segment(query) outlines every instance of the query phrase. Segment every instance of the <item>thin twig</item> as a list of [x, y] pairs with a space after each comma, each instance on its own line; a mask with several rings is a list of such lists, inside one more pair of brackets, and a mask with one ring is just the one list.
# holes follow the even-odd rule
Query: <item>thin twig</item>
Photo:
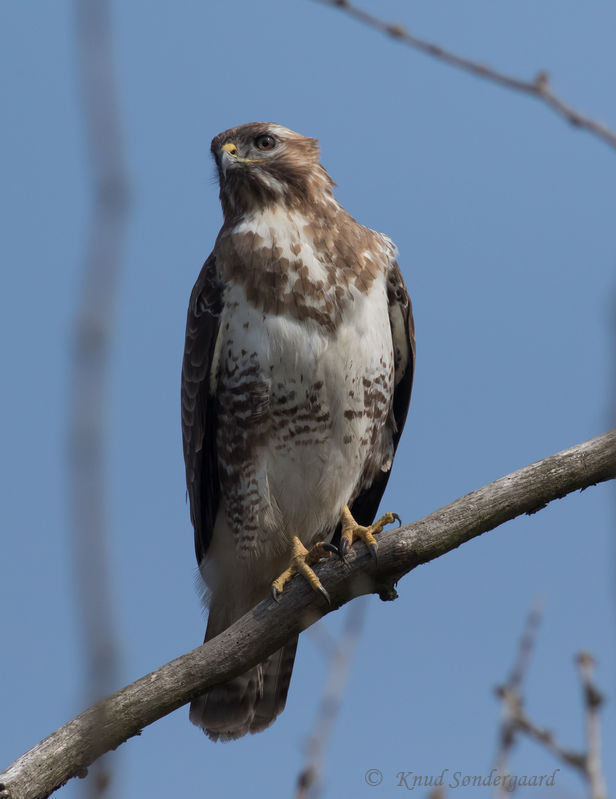
[[[511, 705], [522, 704], [517, 699], [520, 690], [527, 670], [535, 643], [538, 629], [543, 615], [543, 602], [536, 599], [528, 614], [523, 633], [519, 643], [516, 659], [506, 684], [497, 688], [497, 693], [503, 700], [503, 716], [499, 738], [499, 745], [494, 763], [494, 767], [497, 774], [505, 774], [509, 757], [515, 741], [516, 724]], [[500, 782], [496, 795], [498, 799], [511, 792], [507, 786]]]
[[350, 604], [342, 634], [330, 658], [329, 672], [313, 732], [308, 741], [306, 763], [298, 778], [295, 799], [317, 799], [321, 791], [322, 767], [324, 756], [336, 717], [339, 711], [349, 669], [364, 625], [367, 607], [365, 599]]
[[[69, 425], [69, 482], [75, 577], [77, 592], [75, 605], [79, 615], [83, 645], [88, 702], [96, 701], [110, 692], [116, 684], [118, 649], [112, 616], [106, 516], [105, 449], [108, 360], [118, 273], [127, 219], [128, 187], [120, 130], [120, 121], [114, 83], [109, 0], [74, 0], [75, 40], [79, 89], [91, 178], [93, 202], [87, 248], [84, 258], [81, 293], [74, 322]], [[102, 795], [111, 779], [110, 762], [100, 761], [83, 789], [92, 798]], [[93, 734], [106, 720], [100, 717], [93, 726]]]
[[520, 696], [514, 691], [505, 686], [502, 696], [508, 710], [515, 731], [522, 731], [535, 740], [539, 742], [558, 759], [579, 771], [582, 775], [586, 777], [586, 759], [584, 754], [565, 748], [556, 741], [553, 733], [549, 730], [534, 723], [524, 712]]
[[616, 132], [594, 119], [584, 115], [566, 103], [551, 90], [549, 83], [549, 73], [541, 70], [532, 81], [523, 80], [499, 71], [480, 62], [459, 55], [436, 44], [414, 35], [401, 24], [387, 22], [356, 6], [348, 0], [315, 0], [321, 4], [341, 9], [350, 16], [376, 29], [405, 44], [451, 65], [485, 79], [509, 88], [532, 96], [548, 105], [559, 115], [575, 126], [585, 129], [601, 139], [611, 146], [616, 148]]
[[[134, 682], [68, 722], [0, 773], [0, 799], [41, 799], [73, 777], [81, 774], [101, 754], [115, 748], [150, 724], [217, 684], [226, 682], [255, 666], [320, 618], [359, 595], [372, 592], [391, 599], [395, 582], [419, 565], [428, 562], [522, 514], [535, 513], [550, 502], [576, 491], [616, 477], [616, 429], [521, 469], [480, 488], [417, 521], [380, 536], [378, 563], [365, 547], [355, 546], [348, 555], [346, 569], [333, 559], [318, 566], [318, 573], [331, 598], [330, 606], [304, 581], [294, 579], [277, 603], [267, 598], [214, 639]], [[93, 723], [102, 716], [105, 722], [94, 738], [90, 735]]]
[[[601, 737], [599, 711], [603, 698], [594, 684], [594, 658], [586, 652], [576, 656], [584, 693], [587, 736], [587, 752], [579, 752], [565, 748], [557, 742], [553, 733], [532, 721], [524, 711], [521, 685], [532, 647], [538, 620], [531, 611], [525, 633], [521, 642], [517, 662], [507, 683], [496, 690], [503, 703], [504, 718], [501, 728], [500, 744], [495, 766], [497, 774], [503, 774], [506, 769], [508, 756], [519, 732], [537, 741], [563, 763], [578, 771], [589, 785], [591, 799], [608, 799], [601, 763]], [[501, 782], [496, 794], [497, 798], [503, 797], [512, 792], [510, 784]]]
[[603, 697], [596, 687], [594, 681], [594, 659], [592, 655], [582, 651], [577, 657], [577, 662], [583, 689], [586, 719], [587, 751], [585, 766], [586, 775], [591, 791], [591, 799], [607, 799], [607, 789], [604, 781], [601, 758], [601, 734], [599, 714], [600, 707], [603, 702]]

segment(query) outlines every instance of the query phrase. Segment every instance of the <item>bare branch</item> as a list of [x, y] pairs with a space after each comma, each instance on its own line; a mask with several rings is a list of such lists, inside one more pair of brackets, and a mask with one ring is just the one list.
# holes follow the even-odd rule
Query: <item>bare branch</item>
[[543, 614], [543, 600], [536, 600], [528, 614], [524, 631], [519, 643], [517, 657], [508, 680], [507, 684], [516, 689], [520, 688], [524, 679], [535, 644], [538, 630]]
[[[84, 258], [82, 285], [73, 331], [73, 360], [70, 380], [69, 437], [69, 483], [76, 597], [84, 653], [87, 701], [96, 701], [111, 691], [116, 683], [117, 647], [111, 608], [105, 490], [105, 439], [108, 361], [118, 274], [127, 219], [128, 187], [120, 130], [120, 121], [114, 83], [109, 0], [74, 0], [77, 71], [89, 164], [93, 202], [87, 248]], [[101, 796], [110, 780], [109, 764], [100, 760], [92, 777], [84, 786], [84, 792], [91, 797]], [[100, 727], [100, 718], [92, 729]]]
[[516, 691], [508, 685], [502, 689], [502, 697], [506, 705], [511, 722], [513, 731], [521, 731], [540, 743], [558, 759], [579, 771], [582, 776], [586, 777], [586, 757], [581, 753], [567, 749], [556, 741], [554, 735], [549, 729], [541, 727], [532, 721], [524, 712], [522, 699]]
[[[145, 676], [77, 716], [18, 759], [0, 774], [0, 797], [14, 799], [40, 799], [86, 769], [98, 757], [214, 685], [232, 679], [263, 660], [324, 615], [359, 595], [374, 592], [387, 599], [392, 597], [394, 583], [417, 566], [430, 561], [521, 514], [535, 512], [567, 494], [616, 477], [616, 429], [509, 474], [449, 504], [422, 519], [380, 537], [378, 562], [361, 546], [354, 547], [348, 557], [348, 567], [332, 559], [317, 568], [332, 600], [331, 607], [302, 580], [293, 580], [278, 602], [266, 599], [217, 637]], [[104, 719], [95, 737], [89, 735], [93, 719]]]
[[341, 701], [348, 673], [365, 620], [366, 608], [365, 599], [350, 606], [342, 633], [330, 656], [330, 665], [329, 672], [313, 732], [308, 741], [306, 763], [298, 778], [295, 799], [317, 799], [321, 791], [321, 776], [323, 759], [335, 720], [340, 708]]
[[[521, 643], [517, 662], [507, 683], [496, 690], [503, 702], [505, 716], [502, 724], [500, 747], [495, 766], [496, 771], [501, 774], [505, 771], [508, 756], [518, 733], [522, 732], [539, 743], [563, 763], [577, 770], [589, 785], [591, 799], [607, 799], [607, 791], [602, 771], [601, 756], [601, 737], [599, 711], [603, 698], [594, 683], [594, 657], [587, 653], [579, 653], [577, 658], [584, 694], [587, 734], [587, 753], [567, 749], [559, 744], [550, 730], [533, 722], [525, 712], [523, 699], [520, 689], [539, 619], [532, 611]], [[509, 785], [501, 783], [496, 795], [497, 799], [511, 792]]]
[[584, 115], [566, 103], [552, 91], [549, 85], [549, 74], [545, 71], [538, 72], [534, 80], [526, 81], [496, 70], [480, 62], [459, 55], [438, 45], [414, 35], [402, 25], [395, 23], [389, 23], [354, 5], [348, 0], [315, 0], [324, 5], [339, 8], [350, 16], [370, 26], [411, 47], [465, 71], [508, 88], [530, 95], [543, 102], [573, 125], [585, 129], [616, 149], [616, 132], [594, 119]]
[[[518, 698], [534, 647], [538, 629], [543, 615], [543, 603], [536, 600], [528, 614], [524, 631], [519, 643], [516, 660], [506, 684], [497, 688], [497, 693], [503, 701], [503, 719], [501, 725], [498, 750], [495, 758], [494, 767], [498, 774], [505, 774], [509, 757], [515, 741], [516, 723], [516, 717], [521, 707], [521, 702]], [[500, 782], [496, 792], [497, 799], [505, 796], [510, 792], [506, 783]]]
[[603, 701], [603, 697], [596, 687], [594, 681], [594, 658], [590, 653], [581, 652], [576, 656], [583, 688], [586, 719], [587, 741], [587, 753], [585, 761], [586, 777], [590, 786], [592, 799], [607, 799], [607, 790], [603, 775], [601, 759], [601, 735], [599, 715], [599, 709]]

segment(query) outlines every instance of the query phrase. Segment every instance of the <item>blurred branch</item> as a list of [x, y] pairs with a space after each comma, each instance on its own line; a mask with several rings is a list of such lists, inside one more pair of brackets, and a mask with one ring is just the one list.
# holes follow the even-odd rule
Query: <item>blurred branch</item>
[[496, 70], [480, 62], [459, 55], [436, 44], [414, 35], [401, 24], [387, 22], [356, 6], [348, 0], [315, 0], [322, 4], [340, 9], [350, 16], [370, 26], [411, 47], [451, 65], [485, 79], [514, 90], [530, 95], [543, 102], [574, 126], [582, 128], [600, 138], [611, 146], [616, 148], [616, 132], [599, 122], [582, 114], [555, 94], [549, 84], [549, 73], [545, 71], [538, 72], [534, 80], [526, 81]]
[[[526, 630], [521, 642], [517, 663], [507, 683], [498, 687], [497, 692], [503, 703], [504, 715], [500, 738], [500, 745], [495, 764], [496, 773], [502, 776], [506, 770], [509, 753], [515, 742], [518, 733], [522, 733], [539, 743], [565, 765], [575, 769], [589, 785], [591, 799], [608, 799], [602, 770], [599, 708], [604, 700], [594, 684], [594, 658], [586, 653], [580, 653], [577, 658], [584, 694], [587, 734], [587, 753], [579, 752], [565, 748], [557, 742], [553, 733], [548, 729], [537, 725], [525, 712], [521, 688], [540, 617], [539, 611], [535, 610], [529, 614]], [[510, 784], [504, 781], [499, 784], [496, 795], [497, 799], [512, 793]]]
[[364, 600], [351, 604], [348, 610], [342, 634], [330, 656], [329, 672], [313, 732], [308, 741], [306, 763], [298, 778], [295, 799], [315, 799], [320, 795], [322, 766], [325, 751], [340, 707], [349, 669], [364, 625], [367, 606]]
[[525, 713], [521, 696], [511, 686], [503, 686], [499, 692], [507, 711], [510, 727], [514, 733], [519, 731], [523, 732], [533, 739], [540, 743], [558, 759], [577, 770], [585, 776], [585, 758], [583, 754], [565, 748], [556, 742], [553, 732], [534, 723]]
[[585, 773], [591, 792], [591, 799], [607, 799], [607, 789], [604, 781], [601, 758], [601, 734], [599, 714], [599, 709], [603, 701], [603, 697], [596, 687], [594, 681], [594, 657], [588, 653], [582, 652], [576, 657], [583, 689], [586, 718], [587, 744], [587, 753], [585, 757]]
[[[497, 693], [503, 700], [503, 707], [504, 711], [499, 738], [499, 746], [494, 764], [497, 774], [505, 774], [509, 757], [515, 741], [515, 734], [516, 726], [510, 709], [510, 698], [517, 697], [521, 689], [534, 647], [537, 634], [543, 613], [542, 603], [536, 600], [528, 615], [524, 631], [519, 643], [517, 657], [506, 684], [497, 688]], [[501, 783], [497, 791], [497, 799], [504, 796], [509, 792], [506, 786]]]
[[[105, 457], [106, 409], [108, 398], [108, 369], [118, 275], [127, 224], [128, 186], [120, 129], [120, 117], [114, 84], [109, 0], [74, 0], [75, 37], [78, 83], [91, 181], [92, 209], [82, 275], [82, 285], [74, 322], [72, 349], [73, 360], [70, 380], [69, 437], [69, 483], [76, 592], [75, 605], [80, 621], [88, 702], [96, 701], [110, 692], [117, 683], [117, 645], [113, 624], [108, 550], [109, 546], [106, 516]], [[95, 797], [102, 795], [110, 780], [109, 763], [100, 761], [92, 777], [84, 786], [87, 795]], [[93, 719], [92, 735], [104, 724], [105, 718]]]
[[[420, 564], [426, 563], [519, 515], [535, 513], [552, 501], [573, 492], [616, 477], [616, 429], [525, 467], [461, 497], [420, 520], [380, 536], [377, 562], [365, 547], [355, 546], [348, 555], [346, 567], [334, 558], [318, 567], [320, 579], [327, 588], [333, 604], [326, 606], [321, 595], [314, 592], [304, 580], [293, 580], [277, 602], [267, 598], [217, 637], [143, 677], [77, 716], [21, 757], [0, 774], [0, 798], [5, 799], [40, 799], [85, 770], [97, 757], [120, 744], [147, 726], [219, 683], [225, 682], [256, 665], [320, 618], [359, 595], [377, 592], [382, 599], [395, 598], [394, 583]], [[95, 738], [89, 735], [95, 720], [105, 719]]]

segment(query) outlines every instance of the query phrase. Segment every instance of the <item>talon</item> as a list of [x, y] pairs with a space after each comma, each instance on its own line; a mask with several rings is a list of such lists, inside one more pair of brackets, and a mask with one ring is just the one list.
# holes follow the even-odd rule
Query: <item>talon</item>
[[331, 599], [328, 592], [327, 591], [322, 584], [319, 584], [318, 589], [317, 589], [325, 599], [327, 601], [328, 605], [331, 605]]
[[297, 574], [302, 574], [314, 590], [319, 592], [331, 606], [331, 599], [310, 565], [325, 557], [329, 557], [331, 551], [338, 551], [332, 545], [321, 542], [314, 545], [309, 551], [304, 547], [299, 538], [294, 536], [292, 540], [292, 554], [290, 566], [272, 583], [272, 596], [277, 603], [286, 583]]
[[347, 505], [345, 506], [342, 513], [341, 523], [342, 527], [340, 546], [343, 561], [351, 545], [358, 539], [365, 543], [375, 561], [378, 561], [378, 544], [374, 536], [382, 532], [386, 525], [397, 521], [399, 526], [401, 526], [401, 520], [398, 514], [389, 512], [385, 514], [370, 526], [364, 526], [357, 524], [350, 511]]

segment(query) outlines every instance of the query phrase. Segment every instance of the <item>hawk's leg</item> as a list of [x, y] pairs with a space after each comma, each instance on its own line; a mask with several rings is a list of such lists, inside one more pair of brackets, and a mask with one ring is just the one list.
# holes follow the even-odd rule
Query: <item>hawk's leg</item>
[[330, 598], [311, 566], [320, 560], [330, 556], [331, 551], [336, 551], [334, 546], [321, 542], [317, 543], [308, 551], [297, 536], [293, 536], [292, 541], [292, 549], [291, 564], [272, 584], [272, 597], [277, 600], [287, 582], [296, 574], [302, 574], [309, 583], [313, 589], [321, 593], [330, 604]]
[[389, 512], [384, 515], [370, 526], [361, 526], [356, 522], [347, 506], [345, 506], [342, 513], [341, 522], [341, 532], [339, 548], [340, 557], [344, 560], [348, 551], [354, 542], [359, 539], [364, 542], [376, 560], [377, 554], [378, 546], [375, 536], [382, 532], [385, 526], [396, 521], [401, 525], [401, 520], [397, 514]]

